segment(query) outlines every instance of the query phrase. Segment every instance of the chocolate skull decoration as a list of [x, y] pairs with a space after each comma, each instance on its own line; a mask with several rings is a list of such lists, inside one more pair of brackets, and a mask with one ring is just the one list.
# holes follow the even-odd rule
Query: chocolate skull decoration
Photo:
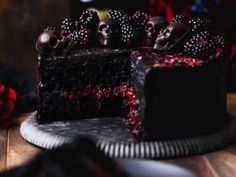
[[64, 37], [58, 30], [49, 28], [51, 29], [46, 29], [38, 38], [36, 43], [36, 47], [37, 51], [41, 54], [50, 55], [58, 54], [62, 53], [66, 53], [73, 48], [74, 44], [73, 40], [67, 37]]
[[169, 51], [179, 43], [186, 37], [190, 30], [190, 27], [184, 24], [180, 23], [172, 23], [165, 28], [166, 29], [161, 30], [157, 37], [155, 41], [154, 49], [156, 50], [163, 51]]
[[107, 18], [103, 19], [105, 20], [100, 21], [98, 28], [97, 35], [98, 43], [103, 46], [114, 46], [119, 44], [121, 40], [121, 34], [119, 25], [117, 21], [115, 20], [114, 20]]
[[168, 25], [168, 21], [163, 17], [159, 16], [155, 16], [151, 18], [150, 18], [145, 27], [145, 44], [149, 46], [153, 46], [156, 38], [159, 32]]

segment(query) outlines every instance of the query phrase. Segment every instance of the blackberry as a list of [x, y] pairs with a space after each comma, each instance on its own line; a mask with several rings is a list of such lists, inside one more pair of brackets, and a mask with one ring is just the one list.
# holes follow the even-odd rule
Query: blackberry
[[226, 42], [224, 37], [222, 36], [217, 35], [219, 36], [214, 36], [212, 40], [213, 40], [215, 47], [215, 52], [213, 56], [213, 57], [217, 57], [216, 58], [224, 54], [224, 50], [226, 47]]
[[139, 29], [143, 29], [150, 18], [150, 16], [146, 13], [142, 11], [138, 11], [134, 13], [132, 17], [132, 19], [134, 23]]
[[205, 30], [206, 30], [206, 25], [207, 27], [206, 22], [207, 21], [200, 19], [202, 18], [197, 18], [195, 19], [191, 19], [189, 22], [189, 23], [192, 28], [193, 33], [194, 31]]
[[73, 36], [71, 36], [73, 40], [74, 40], [78, 47], [85, 47], [89, 45], [90, 43], [91, 45], [92, 39], [92, 34], [90, 29], [86, 28], [83, 28], [79, 30], [75, 30], [72, 35]]
[[224, 37], [219, 35], [218, 36], [214, 36], [213, 39], [216, 47], [222, 49], [224, 49], [226, 46], [226, 42]]
[[187, 51], [188, 48], [186, 47], [192, 47], [197, 44], [201, 44], [208, 40], [210, 38], [210, 34], [206, 31], [202, 31], [192, 36], [190, 40], [186, 42], [188, 43], [185, 44], [186, 48]]
[[133, 43], [134, 41], [137, 36], [136, 35], [137, 33], [134, 26], [132, 24], [126, 23], [124, 24], [122, 24], [121, 28], [122, 42], [123, 42], [128, 45], [134, 44]]
[[182, 23], [188, 25], [189, 24], [189, 20], [188, 17], [184, 16], [185, 15], [177, 14], [179, 15], [175, 15], [172, 20], [171, 23]]
[[106, 16], [110, 19], [116, 20], [120, 23], [126, 23], [130, 21], [130, 16], [129, 18], [128, 14], [124, 13], [126, 12], [122, 10], [109, 10]]
[[73, 20], [69, 18], [66, 18], [62, 23], [61, 27], [62, 33], [64, 36], [67, 36], [72, 34], [75, 29], [75, 24]]
[[50, 26], [51, 27], [47, 27], [43, 30], [45, 31], [54, 30], [59, 31], [56, 27]]
[[120, 26], [129, 24], [133, 26], [134, 28], [134, 25], [135, 27], [134, 22], [131, 16], [125, 15], [122, 20], [121, 22], [120, 20]]
[[79, 18], [79, 22], [82, 28], [87, 28], [92, 30], [96, 30], [96, 29], [98, 26], [100, 19], [99, 21], [99, 17], [96, 11], [90, 10], [85, 10], [81, 15]]
[[195, 57], [203, 60], [207, 58], [209, 58], [209, 56], [213, 54], [215, 48], [214, 41], [210, 38], [210, 34], [206, 31], [202, 31], [198, 33], [192, 36], [192, 37], [184, 46], [184, 53], [189, 56], [191, 57]]

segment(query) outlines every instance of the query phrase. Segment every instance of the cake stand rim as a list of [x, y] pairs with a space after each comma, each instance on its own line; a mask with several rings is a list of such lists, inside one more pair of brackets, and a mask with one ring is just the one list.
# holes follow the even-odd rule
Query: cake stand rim
[[[204, 136], [186, 138], [169, 140], [151, 141], [141, 141], [135, 142], [127, 141], [123, 141], [115, 142], [117, 141], [99, 140], [96, 143], [97, 147], [101, 150], [108, 156], [114, 158], [126, 158], [157, 159], [161, 159], [190, 156], [201, 154], [216, 150], [224, 147], [236, 141], [236, 120], [229, 115], [230, 119], [230, 123], [219, 131], [215, 133], [203, 135]], [[51, 135], [46, 132], [41, 130], [37, 128], [38, 125], [35, 118], [37, 114], [37, 110], [28, 115], [26, 119], [21, 123], [20, 128], [20, 133], [23, 138], [30, 143], [39, 147], [50, 150], [73, 141], [73, 138], [69, 139], [59, 135], [55, 134]], [[31, 133], [33, 129], [36, 134], [32, 135]]]

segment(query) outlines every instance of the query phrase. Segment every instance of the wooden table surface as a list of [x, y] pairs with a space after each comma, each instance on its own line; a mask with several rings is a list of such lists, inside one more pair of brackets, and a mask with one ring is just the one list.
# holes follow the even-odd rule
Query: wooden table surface
[[[197, 173], [201, 177], [236, 177], [236, 141], [235, 144], [230, 145], [230, 146], [220, 150], [206, 154], [183, 158], [164, 160], [166, 162], [176, 164], [191, 170]], [[21, 114], [17, 119], [17, 126], [8, 130], [0, 130], [0, 171], [13, 168], [14, 167], [22, 165], [30, 159], [34, 157], [34, 155], [44, 150], [30, 144], [24, 140], [21, 136], [19, 132], [19, 126], [23, 119], [24, 120], [27, 114]], [[236, 118], [236, 93], [228, 93], [228, 113], [232, 115], [232, 116]]]

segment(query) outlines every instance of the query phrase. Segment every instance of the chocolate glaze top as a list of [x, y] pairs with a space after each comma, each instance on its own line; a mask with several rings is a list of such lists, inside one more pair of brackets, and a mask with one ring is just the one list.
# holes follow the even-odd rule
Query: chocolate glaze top
[[[184, 67], [198, 67], [207, 62], [213, 59], [215, 59], [219, 57], [217, 54], [210, 59], [208, 60], [203, 60], [195, 58], [183, 56], [178, 56], [169, 54], [165, 54], [157, 53], [156, 51], [154, 52], [152, 48], [148, 47], [144, 48], [134, 48], [130, 49], [118, 48], [107, 48], [93, 47], [95, 48], [81, 49], [76, 50], [70, 52], [69, 56], [67, 56], [68, 60], [70, 58], [78, 58], [78, 60], [80, 56], [88, 56], [103, 55], [103, 56], [126, 53], [127, 55], [131, 55], [131, 57], [135, 57], [137, 59], [137, 63], [141, 63], [145, 69], [152, 67], [157, 68], [165, 68]], [[61, 56], [53, 56], [54, 59], [57, 59], [57, 57], [63, 57]]]
[[168, 55], [161, 54], [154, 52], [153, 53], [151, 49], [137, 49], [132, 51], [132, 56], [136, 58], [138, 63], [142, 63], [143, 67], [146, 69], [150, 67], [160, 68], [164, 68], [183, 67], [197, 67], [202, 65], [204, 61], [200, 60], [201, 59], [186, 57], [182, 56]]
[[69, 56], [75, 58], [73, 57], [77, 57], [87, 55], [104, 55], [104, 56], [112, 54], [117, 54], [126, 53], [131, 55], [131, 57], [135, 57], [136, 58], [138, 63], [142, 63], [143, 67], [146, 68], [152, 67], [159, 68], [164, 68], [185, 67], [198, 67], [202, 65], [204, 63], [208, 61], [209, 60], [203, 60], [195, 58], [183, 56], [179, 56], [167, 54], [161, 54], [153, 51], [153, 49], [148, 47], [146, 48], [135, 48], [131, 49], [115, 48], [101, 48], [93, 47], [95, 48], [83, 49], [79, 49], [75, 51], [72, 51]]
[[75, 51], [72, 51], [70, 54], [70, 56], [74, 56], [75, 57], [83, 55], [97, 55], [101, 54], [106, 55], [113, 54], [128, 53], [131, 51], [127, 49], [115, 48], [99, 48], [95, 47], [93, 48], [83, 49], [79, 49]]

